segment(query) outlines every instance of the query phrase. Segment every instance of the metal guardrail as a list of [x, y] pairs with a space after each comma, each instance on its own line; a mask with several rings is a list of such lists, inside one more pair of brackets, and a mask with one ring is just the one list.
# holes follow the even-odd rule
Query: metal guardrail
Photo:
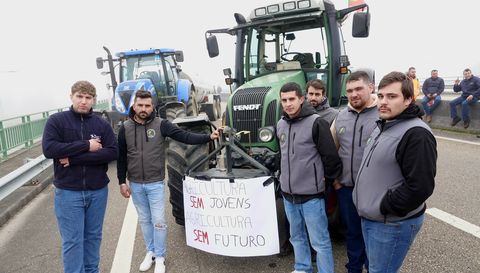
[[0, 178], [0, 201], [6, 197], [11, 193], [25, 184], [29, 182], [43, 171], [52, 165], [53, 163], [52, 159], [47, 159], [42, 155], [25, 164], [14, 171]]
[[[49, 116], [53, 113], [62, 111], [68, 107], [56, 109], [25, 115], [4, 120], [0, 120], [0, 160], [4, 160], [8, 158], [8, 154], [13, 150], [19, 148], [23, 145], [27, 148], [33, 145], [34, 141], [42, 137], [44, 127]], [[99, 100], [95, 106], [95, 109], [100, 111], [109, 109], [109, 103], [107, 99], [103, 100]]]

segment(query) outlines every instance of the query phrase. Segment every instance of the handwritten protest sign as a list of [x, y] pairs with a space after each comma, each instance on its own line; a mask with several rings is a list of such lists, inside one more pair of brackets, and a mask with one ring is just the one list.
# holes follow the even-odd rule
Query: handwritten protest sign
[[279, 252], [279, 246], [274, 187], [273, 182], [266, 186], [262, 184], [270, 177], [261, 177], [249, 179], [235, 179], [235, 183], [230, 183], [228, 179], [215, 179], [207, 181], [186, 177], [183, 184], [185, 223], [187, 245], [208, 252], [228, 256], [236, 256], [241, 257], [271, 255]]

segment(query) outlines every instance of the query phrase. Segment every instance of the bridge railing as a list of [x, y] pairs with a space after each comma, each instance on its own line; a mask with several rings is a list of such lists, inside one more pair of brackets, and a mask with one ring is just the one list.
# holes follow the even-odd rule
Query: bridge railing
[[[69, 109], [66, 107], [64, 108], [54, 109], [50, 110], [2, 120], [0, 120], [0, 160], [4, 160], [7, 159], [9, 154], [14, 151], [23, 148], [27, 148], [31, 146], [42, 137], [43, 131], [47, 120], [50, 115], [54, 113], [63, 111], [65, 109]], [[109, 104], [108, 100], [99, 100], [95, 106], [95, 110], [105, 110], [109, 109]]]

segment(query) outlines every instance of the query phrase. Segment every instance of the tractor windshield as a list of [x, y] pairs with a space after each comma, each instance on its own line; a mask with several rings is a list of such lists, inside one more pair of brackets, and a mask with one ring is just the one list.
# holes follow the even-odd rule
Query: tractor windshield
[[121, 65], [121, 81], [124, 81], [140, 79], [150, 79], [158, 93], [166, 90], [166, 85], [165, 76], [161, 56], [157, 55], [144, 55], [142, 56], [132, 56], [122, 60]]

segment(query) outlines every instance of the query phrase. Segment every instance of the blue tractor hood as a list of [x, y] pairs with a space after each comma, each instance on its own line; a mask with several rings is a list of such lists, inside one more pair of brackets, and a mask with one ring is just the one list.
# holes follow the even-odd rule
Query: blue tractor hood
[[148, 79], [138, 79], [136, 80], [124, 81], [118, 85], [115, 91], [114, 102], [115, 108], [120, 114], [128, 116], [130, 111], [130, 109], [133, 104], [136, 92], [140, 90], [147, 91], [152, 94], [152, 101], [155, 103], [157, 100], [157, 95], [153, 83]]

